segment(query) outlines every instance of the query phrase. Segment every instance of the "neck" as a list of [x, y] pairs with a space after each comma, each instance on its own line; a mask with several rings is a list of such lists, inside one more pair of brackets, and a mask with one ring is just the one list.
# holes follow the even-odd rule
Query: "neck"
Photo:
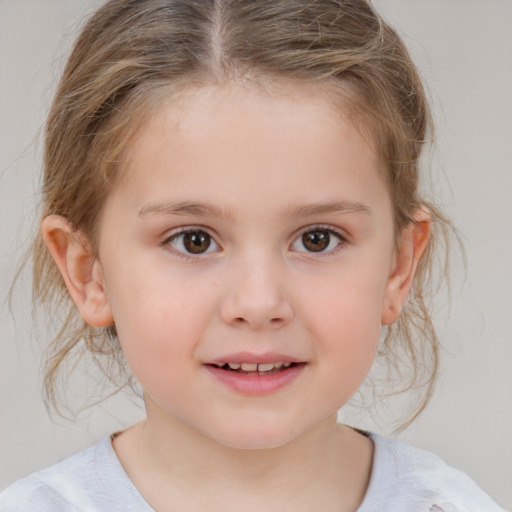
[[268, 449], [239, 449], [226, 446], [206, 437], [175, 419], [166, 417], [166, 421], [159, 421], [149, 414], [148, 419], [122, 434], [114, 444], [119, 457], [129, 476], [150, 504], [159, 512], [165, 512], [168, 503], [183, 504], [175, 509], [191, 510], [191, 496], [199, 509], [225, 510], [226, 503], [244, 503], [244, 510], [281, 510], [288, 509], [355, 510], [361, 502], [368, 484], [372, 457], [372, 442], [347, 427], [336, 423], [336, 416], [330, 417], [285, 445]]

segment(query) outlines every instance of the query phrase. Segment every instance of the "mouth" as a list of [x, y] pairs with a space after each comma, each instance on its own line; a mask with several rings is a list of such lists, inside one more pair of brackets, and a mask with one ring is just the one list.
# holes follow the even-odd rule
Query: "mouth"
[[236, 392], [249, 396], [257, 396], [268, 395], [288, 386], [299, 377], [307, 366], [307, 362], [294, 361], [278, 358], [273, 361], [268, 357], [249, 356], [245, 358], [231, 357], [229, 362], [218, 360], [205, 365], [210, 374], [219, 382]]
[[253, 375], [264, 376], [273, 375], [277, 373], [285, 371], [288, 369], [306, 363], [300, 363], [288, 361], [276, 361], [278, 362], [262, 363], [248, 363], [244, 362], [240, 363], [227, 363], [221, 362], [210, 365], [227, 372], [234, 372], [238, 374], [250, 376]]

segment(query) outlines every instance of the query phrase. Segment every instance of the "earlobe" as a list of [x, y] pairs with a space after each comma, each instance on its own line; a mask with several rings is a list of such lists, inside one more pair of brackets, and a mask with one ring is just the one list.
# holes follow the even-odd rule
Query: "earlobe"
[[430, 213], [423, 209], [418, 209], [413, 216], [413, 220], [402, 231], [400, 239], [400, 243], [395, 256], [395, 263], [388, 280], [386, 287], [382, 311], [381, 321], [383, 325], [388, 325], [394, 323], [398, 318], [412, 286], [419, 262], [427, 247], [430, 236], [431, 221], [431, 217]]
[[49, 215], [43, 219], [41, 226], [43, 238], [64, 280], [69, 293], [79, 310], [83, 320], [94, 327], [104, 327], [110, 325], [113, 321], [112, 313], [106, 290], [100, 261], [94, 256], [84, 234], [74, 230], [68, 221], [64, 217], [57, 215]]

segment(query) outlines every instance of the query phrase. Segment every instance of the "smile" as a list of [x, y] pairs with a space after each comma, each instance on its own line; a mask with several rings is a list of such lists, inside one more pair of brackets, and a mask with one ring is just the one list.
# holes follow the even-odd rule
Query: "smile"
[[205, 365], [205, 367], [217, 382], [233, 391], [249, 396], [260, 396], [269, 395], [278, 391], [288, 386], [300, 376], [308, 365], [305, 362], [278, 360], [274, 362], [241, 362], [245, 360], [241, 359], [237, 362], [230, 362], [218, 361]]
[[234, 371], [238, 373], [247, 374], [269, 375], [290, 367], [296, 364], [289, 361], [279, 361], [274, 363], [259, 363], [261, 364], [253, 363], [218, 363], [214, 365], [226, 371]]

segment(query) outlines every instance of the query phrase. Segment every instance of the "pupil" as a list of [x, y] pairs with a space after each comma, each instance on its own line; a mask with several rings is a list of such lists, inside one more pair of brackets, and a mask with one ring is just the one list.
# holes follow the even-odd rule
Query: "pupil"
[[306, 233], [302, 236], [302, 240], [304, 245], [309, 251], [316, 252], [320, 252], [324, 250], [329, 246], [330, 240], [330, 236], [328, 231], [324, 230], [319, 230]]
[[184, 240], [183, 242], [187, 251], [191, 253], [197, 254], [205, 252], [209, 247], [211, 243], [211, 238], [207, 233], [201, 232], [194, 232], [190, 233], [186, 233], [184, 236]]

